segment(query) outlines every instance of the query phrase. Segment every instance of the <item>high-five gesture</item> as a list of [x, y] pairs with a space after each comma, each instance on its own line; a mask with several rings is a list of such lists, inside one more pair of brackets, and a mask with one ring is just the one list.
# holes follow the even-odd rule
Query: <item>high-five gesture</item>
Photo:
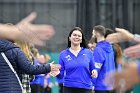
[[54, 30], [52, 26], [51, 25], [43, 24], [32, 24], [32, 21], [35, 20], [36, 16], [37, 18], [37, 13], [33, 12], [31, 14], [19, 22], [16, 26], [17, 29], [22, 32], [19, 36], [18, 38], [21, 40], [24, 40], [30, 43], [32, 43], [38, 45], [43, 45], [45, 40], [49, 40], [54, 34]]
[[114, 29], [118, 32], [116, 33], [114, 33], [107, 36], [106, 40], [112, 43], [116, 43], [125, 41], [129, 41], [133, 40], [134, 36], [133, 34], [132, 34], [128, 31], [124, 29], [120, 28], [119, 28]]

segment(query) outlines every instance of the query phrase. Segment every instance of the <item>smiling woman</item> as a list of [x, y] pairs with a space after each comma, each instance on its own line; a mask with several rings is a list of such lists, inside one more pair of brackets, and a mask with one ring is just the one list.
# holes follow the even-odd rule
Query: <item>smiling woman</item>
[[[81, 49], [82, 46], [83, 48], [83, 44], [86, 48], [86, 45], [84, 37], [85, 36], [81, 36], [83, 35], [82, 32], [79, 31], [83, 31], [78, 27], [75, 28], [71, 31], [73, 32], [69, 34], [68, 41], [71, 47], [70, 46], [70, 51], [76, 56], [77, 56]], [[81, 45], [79, 44], [84, 43]], [[84, 39], [82, 40], [82, 37]], [[77, 48], [74, 47], [77, 46]], [[84, 41], [83, 43], [82, 41], [83, 41]]]
[[69, 39], [71, 42], [71, 44], [77, 45], [81, 45], [80, 44], [82, 41], [82, 36], [81, 32], [80, 32], [77, 30], [75, 30], [71, 35], [69, 38]]
[[[73, 45], [74, 44], [74, 41], [73, 38], [76, 38], [79, 39], [80, 42], [79, 43], [78, 45], [80, 45], [80, 47], [87, 48], [86, 41], [85, 41], [84, 35], [81, 28], [78, 27], [76, 27], [75, 28], [71, 30], [71, 32], [69, 33], [69, 36], [68, 36], [68, 47], [71, 47], [71, 45]], [[71, 41], [71, 39], [73, 40]], [[72, 44], [73, 43], [73, 44]]]
[[[60, 74], [56, 77], [59, 79], [63, 79], [64, 77], [64, 93], [92, 93], [92, 81], [91, 83], [92, 77], [92, 72], [94, 68], [94, 64], [92, 52], [91, 51], [87, 49], [87, 46], [85, 41], [84, 34], [82, 32], [81, 28], [77, 27], [73, 28], [75, 29], [72, 29], [68, 36], [68, 48], [60, 53], [59, 59], [59, 63], [61, 66]], [[65, 71], [65, 76], [64, 74]]]

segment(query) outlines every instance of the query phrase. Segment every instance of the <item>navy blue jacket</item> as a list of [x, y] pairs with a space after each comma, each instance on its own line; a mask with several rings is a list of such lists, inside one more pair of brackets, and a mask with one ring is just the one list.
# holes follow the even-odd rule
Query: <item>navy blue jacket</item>
[[104, 82], [105, 76], [108, 72], [116, 71], [115, 70], [115, 65], [114, 58], [114, 54], [112, 46], [109, 42], [105, 41], [102, 41], [98, 42], [95, 49], [94, 48], [94, 52], [93, 54], [95, 63], [95, 67], [98, 72], [98, 76], [94, 83], [95, 89], [96, 90], [111, 90], [114, 88], [110, 87], [107, 87]]
[[[16, 46], [11, 42], [7, 40], [0, 40], [0, 52], [4, 52], [7, 57], [15, 70], [17, 73], [21, 81], [22, 77], [22, 73], [33, 74], [42, 74], [50, 72], [50, 67], [49, 63], [48, 65], [42, 65], [36, 66], [32, 65], [26, 57], [25, 55], [20, 48]], [[0, 93], [21, 93], [21, 89], [18, 83], [17, 79], [14, 74], [5, 61], [1, 54], [0, 55]]]

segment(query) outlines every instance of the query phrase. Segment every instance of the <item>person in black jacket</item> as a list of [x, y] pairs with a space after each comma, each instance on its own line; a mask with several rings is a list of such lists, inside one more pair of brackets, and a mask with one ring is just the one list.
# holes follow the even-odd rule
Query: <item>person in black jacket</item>
[[[36, 66], [32, 65], [26, 57], [24, 53], [22, 52], [20, 48], [15, 45], [11, 42], [7, 40], [1, 39], [0, 42], [0, 51], [1, 53], [3, 52], [6, 56], [12, 65], [18, 76], [21, 81], [22, 77], [21, 79], [23, 71], [24, 73], [37, 75], [38, 74], [46, 74], [46, 73], [58, 71], [60, 69], [60, 65], [56, 64], [52, 64], [42, 65]], [[22, 91], [19, 84], [17, 79], [15, 75], [10, 68], [6, 62], [1, 54], [0, 53], [0, 93], [22, 93]]]

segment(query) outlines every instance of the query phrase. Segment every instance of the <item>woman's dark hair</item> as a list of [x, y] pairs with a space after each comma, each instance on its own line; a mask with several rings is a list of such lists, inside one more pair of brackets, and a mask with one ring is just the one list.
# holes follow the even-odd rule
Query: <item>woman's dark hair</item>
[[71, 46], [71, 40], [70, 42], [69, 37], [71, 37], [71, 34], [76, 30], [80, 31], [82, 34], [82, 41], [80, 45], [80, 47], [87, 48], [86, 40], [85, 39], [82, 29], [79, 27], [74, 27], [70, 32], [68, 36], [68, 46], [66, 47], [70, 48]]

